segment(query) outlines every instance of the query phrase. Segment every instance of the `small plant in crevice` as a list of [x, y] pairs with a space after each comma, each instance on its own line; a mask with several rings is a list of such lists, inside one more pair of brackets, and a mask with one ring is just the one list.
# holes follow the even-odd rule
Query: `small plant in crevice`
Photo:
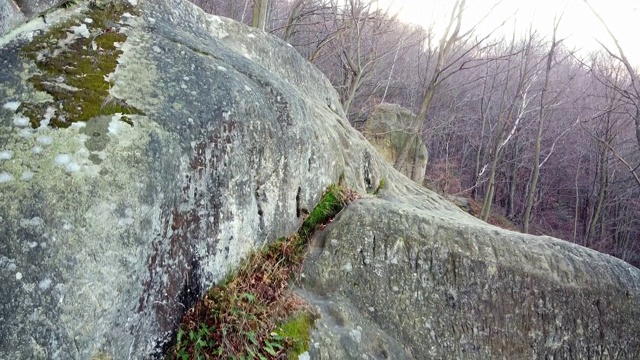
[[290, 291], [289, 282], [301, 267], [308, 241], [314, 233], [339, 213], [357, 194], [332, 184], [325, 192], [320, 201], [307, 217], [296, 234], [280, 239], [252, 254], [241, 263], [234, 273], [208, 291], [204, 298], [198, 301], [194, 307], [188, 310], [177, 333], [175, 344], [167, 355], [168, 359], [258, 359], [263, 360], [286, 359], [297, 359], [298, 355], [307, 350], [309, 345], [309, 332], [316, 318], [304, 301]]
[[379, 184], [375, 190], [373, 191], [373, 195], [378, 195], [378, 194], [381, 190], [385, 188], [386, 184], [386, 179], [384, 178], [382, 178], [379, 183]]

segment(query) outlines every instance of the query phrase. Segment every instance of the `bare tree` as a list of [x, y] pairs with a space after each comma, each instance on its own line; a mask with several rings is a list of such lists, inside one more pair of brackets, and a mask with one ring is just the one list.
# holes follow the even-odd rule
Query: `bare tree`
[[254, 2], [253, 4], [252, 27], [254, 27], [264, 31], [266, 27], [268, 6], [269, 6], [269, 0], [253, 0]]
[[523, 217], [523, 223], [522, 230], [525, 234], [529, 232], [529, 224], [540, 173], [540, 156], [542, 136], [545, 128], [545, 119], [547, 111], [545, 102], [548, 91], [550, 76], [553, 65], [556, 48], [559, 42], [557, 39], [557, 31], [562, 16], [555, 19], [553, 29], [550, 47], [547, 57], [544, 83], [539, 96], [538, 123], [538, 129], [535, 141], [535, 147], [533, 159], [534, 161], [531, 179], [527, 196], [525, 211]]

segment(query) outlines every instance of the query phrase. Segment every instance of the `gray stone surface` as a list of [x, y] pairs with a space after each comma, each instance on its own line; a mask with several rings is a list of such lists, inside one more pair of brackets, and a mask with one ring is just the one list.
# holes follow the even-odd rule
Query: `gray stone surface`
[[0, 36], [5, 33], [27, 20], [16, 3], [12, 0], [0, 0]]
[[[323, 294], [326, 302], [339, 302], [342, 314], [360, 313], [365, 319], [350, 326], [357, 328], [371, 321], [410, 349], [414, 359], [640, 359], [640, 271], [625, 262], [570, 243], [546, 237], [535, 237], [498, 229], [463, 216], [453, 221], [443, 221], [437, 211], [430, 211], [411, 199], [387, 196], [383, 198], [366, 198], [355, 202], [316, 238], [304, 269], [304, 286], [309, 293]], [[334, 342], [326, 345], [328, 353], [344, 351]], [[367, 359], [384, 358], [364, 350]], [[351, 356], [339, 356], [343, 359], [356, 359]]]
[[131, 115], [132, 127], [116, 116], [101, 116], [65, 129], [29, 128], [19, 104], [50, 101], [50, 95], [37, 91], [25, 80], [39, 71], [19, 50], [34, 34], [48, 31], [47, 27], [78, 13], [78, 8], [52, 12], [50, 24], [30, 23], [21, 27], [8, 38], [0, 38], [0, 56], [3, 66], [0, 76], [0, 181], [0, 358], [87, 359], [103, 352], [114, 359], [148, 358], [152, 352], [161, 350], [193, 298], [222, 277], [251, 250], [265, 242], [296, 231], [304, 209], [311, 209], [326, 186], [343, 176], [363, 193], [377, 187], [381, 178], [400, 178], [381, 166], [384, 162], [345, 119], [330, 81], [283, 42], [233, 21], [208, 15], [186, 1], [157, 0], [141, 3], [140, 14], [125, 17], [118, 29], [128, 36], [112, 79], [111, 95], [143, 111], [147, 115]]
[[0, 36], [8, 32], [24, 22], [44, 13], [46, 13], [68, 2], [70, 0], [0, 0]]
[[[415, 119], [415, 115], [411, 111], [396, 104], [381, 103], [375, 107], [366, 123], [364, 132], [365, 136], [382, 156], [386, 160], [393, 165], [409, 140]], [[423, 184], [428, 158], [428, 151], [423, 141], [419, 137], [411, 146], [405, 164], [398, 170], [419, 184]]]
[[[130, 116], [133, 127], [115, 115], [102, 115], [64, 129], [28, 127], [20, 103], [52, 103], [51, 95], [37, 91], [25, 80], [40, 70], [19, 51], [34, 35], [82, 11], [84, 5], [51, 13], [48, 22], [28, 22], [0, 40], [0, 293], [0, 359], [146, 359], [158, 357], [187, 307], [252, 249], [298, 229], [304, 209], [312, 209], [326, 187], [343, 175], [346, 182], [360, 193], [372, 192], [385, 178], [384, 200], [362, 200], [346, 212], [328, 234], [340, 244], [333, 262], [326, 260], [327, 248], [316, 244], [317, 257], [308, 266], [308, 299], [329, 314], [320, 322], [329, 328], [308, 353], [320, 359], [335, 354], [351, 359], [356, 351], [381, 357], [386, 352], [403, 359], [402, 350], [418, 359], [424, 345], [415, 339], [425, 337], [423, 316], [439, 341], [429, 340], [438, 355], [464, 340], [479, 354], [508, 343], [508, 335], [532, 336], [540, 354], [580, 329], [587, 344], [593, 344], [593, 354], [602, 354], [606, 343], [629, 345], [624, 355], [637, 354], [637, 329], [638, 270], [611, 258], [550, 239], [527, 237], [485, 226], [446, 201], [394, 171], [345, 118], [331, 83], [284, 42], [230, 20], [208, 15], [184, 0], [147, 0], [111, 29], [127, 35], [115, 72], [110, 75], [110, 102], [124, 101], [145, 113]], [[412, 265], [433, 269], [424, 274], [424, 292], [414, 280]], [[534, 302], [526, 304], [526, 314], [512, 310], [522, 294], [531, 294]], [[382, 244], [397, 254], [398, 264], [379, 259]], [[486, 326], [471, 327], [480, 315], [459, 310], [485, 311]], [[532, 315], [531, 330], [518, 330], [524, 315]], [[433, 249], [414, 259], [410, 249]], [[370, 216], [364, 220], [351, 215], [363, 208]], [[70, 90], [63, 75], [55, 86]], [[348, 255], [352, 275], [342, 273]], [[406, 292], [391, 297], [393, 285]], [[409, 284], [421, 291], [407, 294]], [[365, 269], [368, 262], [375, 265], [373, 273]], [[84, 31], [69, 28], [76, 38]], [[599, 314], [601, 323], [593, 323], [593, 314]], [[472, 299], [483, 306], [473, 309]]]

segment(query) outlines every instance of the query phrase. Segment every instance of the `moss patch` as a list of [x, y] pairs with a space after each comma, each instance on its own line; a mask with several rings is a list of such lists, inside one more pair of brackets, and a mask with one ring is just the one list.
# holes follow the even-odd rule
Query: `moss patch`
[[[27, 58], [34, 61], [39, 72], [28, 79], [35, 89], [45, 92], [51, 96], [51, 101], [35, 103], [24, 102], [18, 110], [30, 119], [32, 127], [37, 128], [47, 118], [51, 127], [69, 127], [73, 122], [86, 121], [98, 115], [129, 114], [143, 114], [140, 110], [128, 105], [125, 100], [113, 98], [109, 93], [111, 85], [107, 77], [116, 70], [118, 57], [122, 54], [120, 46], [127, 38], [118, 23], [125, 12], [133, 12], [134, 8], [119, 2], [113, 2], [101, 8], [93, 7], [87, 13], [53, 26], [44, 33], [37, 36], [28, 44], [22, 47], [21, 52]], [[123, 116], [124, 121], [132, 125], [131, 119]]]
[[299, 355], [305, 352], [309, 349], [310, 341], [310, 332], [315, 323], [316, 317], [312, 314], [308, 312], [301, 312], [294, 315], [278, 326], [275, 332], [282, 338], [291, 340], [286, 354], [288, 359], [298, 359]]
[[294, 359], [309, 348], [309, 332], [316, 319], [304, 302], [290, 291], [288, 284], [291, 279], [300, 269], [308, 242], [313, 233], [334, 217], [356, 194], [345, 190], [340, 187], [331, 185], [296, 234], [278, 240], [274, 243], [252, 254], [240, 264], [236, 272], [229, 276], [220, 284], [212, 288], [193, 308], [188, 310], [178, 331], [176, 341], [167, 358], [172, 359], [281, 359], [285, 358]]

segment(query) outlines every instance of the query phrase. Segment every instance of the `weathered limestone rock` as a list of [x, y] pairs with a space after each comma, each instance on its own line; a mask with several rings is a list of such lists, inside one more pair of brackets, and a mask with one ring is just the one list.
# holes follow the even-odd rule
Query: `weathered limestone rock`
[[[382, 103], [375, 107], [365, 126], [365, 137], [373, 144], [376, 149], [390, 164], [394, 164], [405, 145], [410, 138], [412, 125], [415, 120], [415, 115], [411, 111], [396, 104]], [[423, 183], [426, 168], [428, 160], [428, 151], [423, 141], [418, 138], [411, 148], [409, 154], [405, 163], [399, 171], [419, 184]]]
[[[443, 221], [438, 211], [430, 210], [419, 201], [389, 196], [384, 198], [365, 198], [354, 203], [318, 236], [305, 266], [305, 287], [310, 293], [323, 294], [325, 303], [340, 303], [340, 313], [359, 314], [365, 318], [362, 322], [352, 321], [339, 328], [347, 334], [369, 322], [376, 323], [386, 334], [392, 334], [411, 351], [395, 355], [399, 359], [585, 359], [635, 359], [640, 357], [640, 271], [621, 260], [556, 239], [524, 235], [481, 224], [470, 217], [461, 216], [456, 220]], [[332, 342], [323, 346], [325, 335], [320, 331], [312, 337], [320, 346], [310, 351], [344, 354], [333, 359], [353, 359], [353, 343]], [[357, 350], [369, 358], [383, 358], [380, 353], [387, 353], [396, 344], [363, 337]], [[377, 344], [376, 351], [370, 350], [372, 341]], [[332, 312], [322, 311], [325, 317], [332, 317]]]
[[[294, 232], [302, 221], [303, 209], [312, 209], [325, 187], [342, 176], [361, 192], [372, 191], [384, 177], [406, 187], [347, 122], [329, 81], [286, 44], [270, 36], [227, 19], [208, 15], [184, 0], [153, 0], [139, 3], [139, 8], [86, 10], [86, 3], [49, 14], [49, 25], [35, 19], [0, 40], [0, 248], [0, 359], [87, 359], [100, 354], [115, 359], [146, 359], [162, 351], [187, 307], [210, 286], [222, 277], [246, 254], [263, 243]], [[96, 113], [85, 121], [81, 117]]]
[[[87, 3], [49, 13], [47, 23], [35, 19], [0, 38], [0, 325], [0, 359], [158, 359], [187, 307], [252, 249], [297, 229], [305, 210], [313, 207], [328, 184], [341, 178], [361, 193], [373, 192], [384, 178], [383, 199], [364, 199], [352, 205], [319, 241], [307, 269], [306, 297], [325, 314], [310, 352], [312, 358], [351, 358], [358, 352], [380, 357], [421, 359], [427, 346], [436, 355], [479, 358], [480, 354], [495, 354], [496, 358], [566, 351], [565, 344], [576, 344], [576, 355], [588, 347], [592, 354], [613, 357], [618, 346], [627, 345], [620, 359], [638, 355], [638, 323], [639, 271], [613, 258], [551, 239], [524, 236], [487, 226], [392, 169], [346, 120], [330, 82], [284, 42], [233, 21], [209, 15], [183, 0], [146, 0], [136, 5], [86, 9]], [[507, 354], [509, 344], [523, 345]], [[335, 250], [335, 259], [326, 259]]]

